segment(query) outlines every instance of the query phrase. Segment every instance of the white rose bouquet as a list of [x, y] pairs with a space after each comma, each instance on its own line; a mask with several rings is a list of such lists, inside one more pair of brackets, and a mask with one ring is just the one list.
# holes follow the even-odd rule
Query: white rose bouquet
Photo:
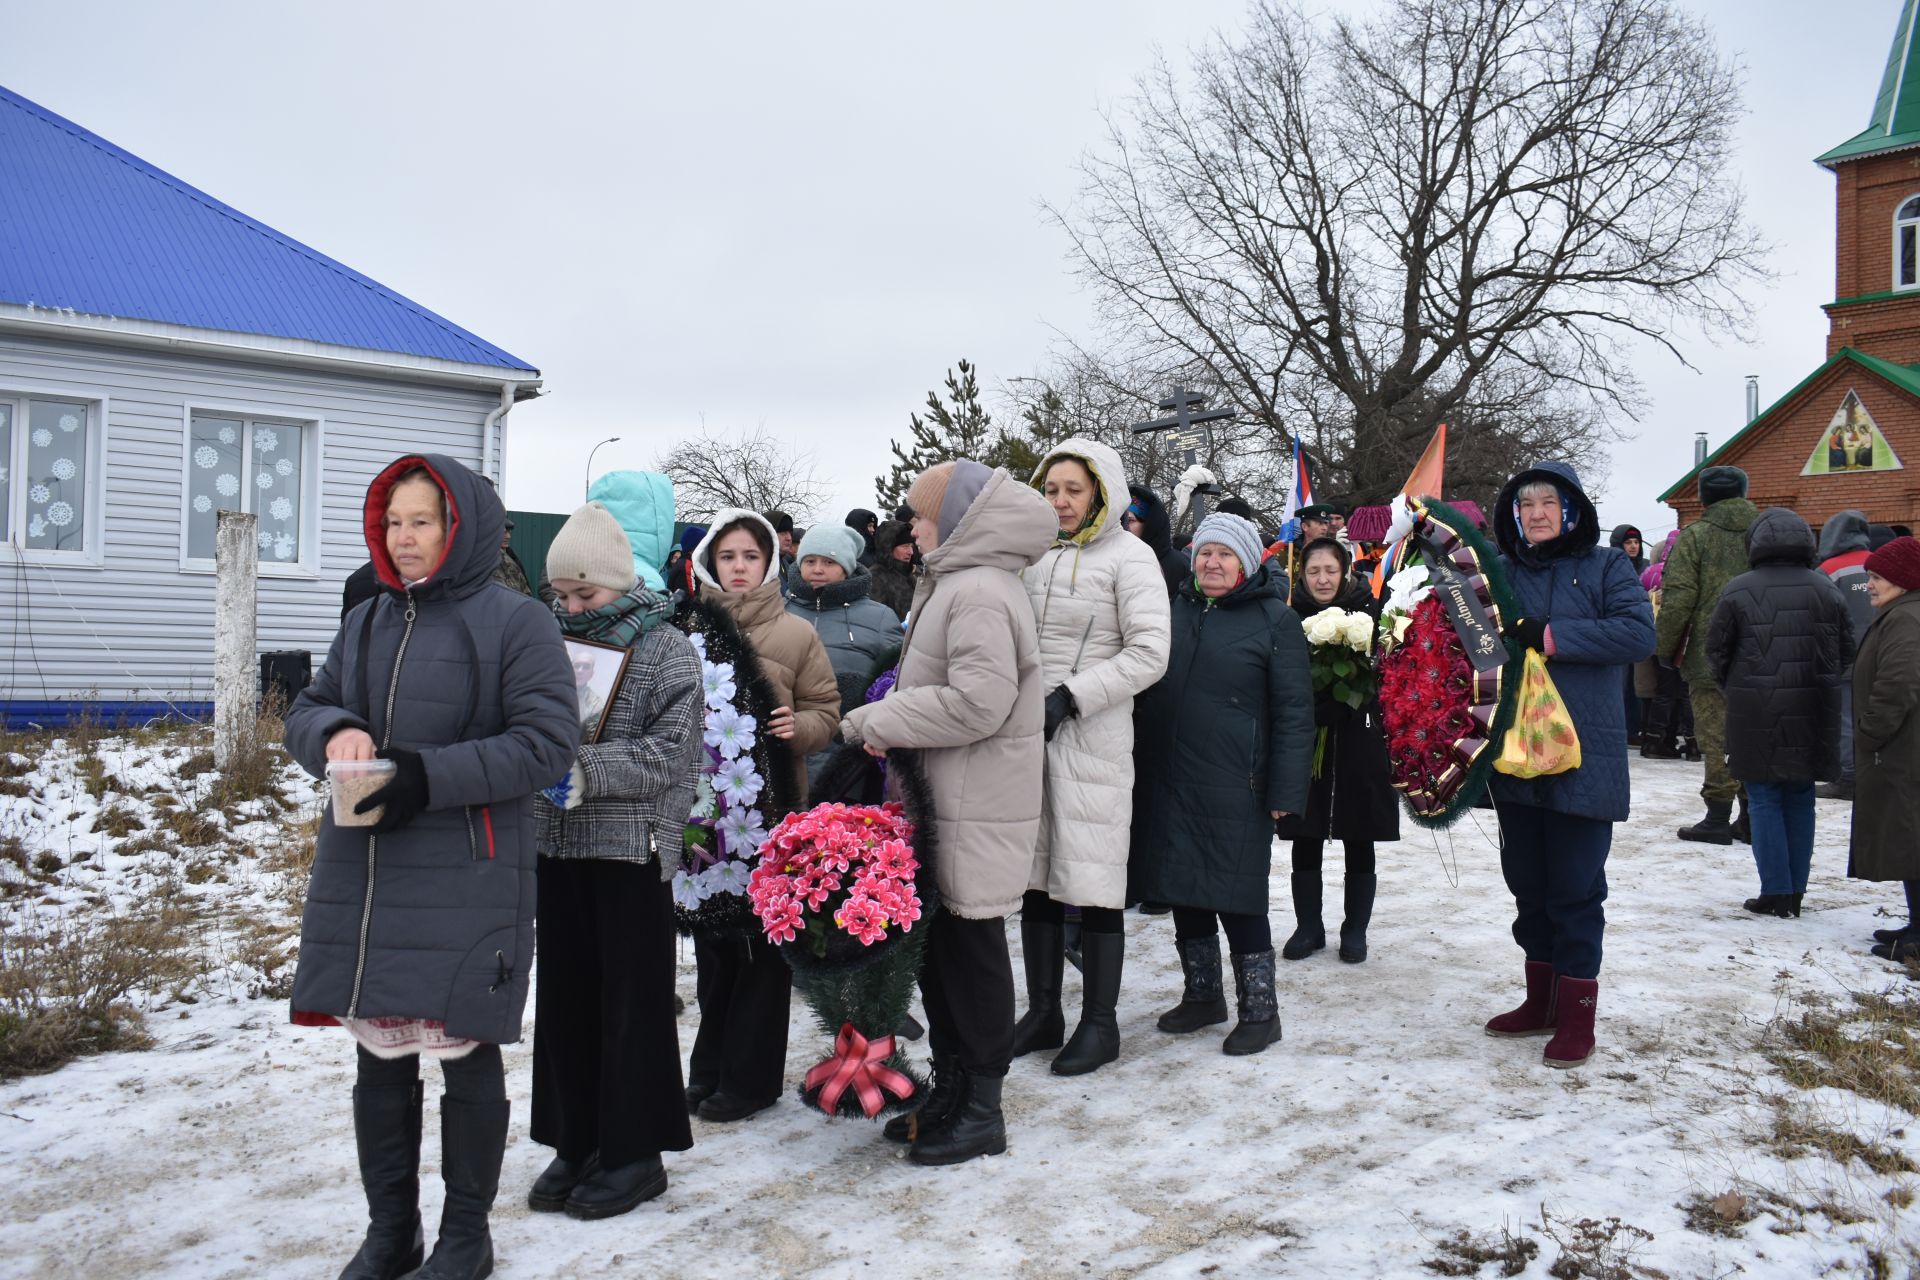
[[[1370, 655], [1375, 635], [1375, 620], [1365, 612], [1328, 608], [1305, 620], [1303, 629], [1310, 646], [1310, 669], [1315, 695], [1324, 693], [1353, 710], [1363, 707], [1375, 692], [1375, 679]], [[1328, 730], [1324, 725], [1318, 730], [1314, 758], [1314, 777], [1321, 777]]]

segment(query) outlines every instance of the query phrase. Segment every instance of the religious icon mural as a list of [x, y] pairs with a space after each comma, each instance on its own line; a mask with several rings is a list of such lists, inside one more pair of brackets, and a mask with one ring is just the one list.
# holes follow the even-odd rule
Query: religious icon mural
[[1801, 474], [1807, 476], [1890, 471], [1903, 469], [1903, 465], [1854, 390], [1849, 389], [1810, 456]]

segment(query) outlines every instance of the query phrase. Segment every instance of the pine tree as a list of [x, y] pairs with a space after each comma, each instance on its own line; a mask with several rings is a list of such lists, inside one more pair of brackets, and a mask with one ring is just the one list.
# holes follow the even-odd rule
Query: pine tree
[[1023, 480], [1032, 476], [1042, 460], [1063, 441], [1080, 433], [1071, 419], [1066, 401], [1057, 389], [1049, 385], [1043, 387], [1039, 398], [1023, 407], [1020, 416], [1020, 425], [1013, 430], [1001, 429], [988, 459], [994, 466], [1004, 466], [1014, 476]]
[[884, 512], [891, 512], [902, 503], [915, 476], [939, 462], [968, 458], [990, 463], [997, 444], [990, 414], [981, 403], [975, 369], [963, 358], [945, 377], [948, 404], [941, 401], [938, 391], [928, 391], [925, 416], [910, 414], [908, 447], [904, 449], [899, 439], [889, 443], [895, 461], [887, 475], [875, 479], [880, 508]]

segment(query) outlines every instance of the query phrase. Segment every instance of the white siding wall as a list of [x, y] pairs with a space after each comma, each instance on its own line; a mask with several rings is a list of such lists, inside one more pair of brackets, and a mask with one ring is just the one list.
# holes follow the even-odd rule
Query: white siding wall
[[308, 649], [317, 670], [337, 629], [342, 584], [367, 559], [360, 514], [367, 485], [382, 466], [404, 452], [439, 452], [479, 469], [483, 420], [498, 403], [497, 394], [292, 369], [0, 335], [0, 395], [53, 391], [107, 401], [103, 553], [100, 567], [56, 565], [0, 547], [0, 702], [99, 696], [107, 700], [211, 700], [214, 580], [211, 574], [180, 569], [187, 406], [323, 422], [318, 575], [259, 579], [259, 641], [261, 650]]

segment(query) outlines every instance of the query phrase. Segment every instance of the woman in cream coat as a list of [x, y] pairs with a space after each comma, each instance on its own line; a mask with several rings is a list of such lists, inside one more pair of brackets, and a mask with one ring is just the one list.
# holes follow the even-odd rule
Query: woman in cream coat
[[1106, 444], [1074, 437], [1043, 457], [1030, 482], [1051, 505], [1058, 523], [1054, 544], [1042, 559], [1021, 574], [1037, 623], [1046, 701], [1045, 802], [1033, 869], [1021, 914], [1022, 946], [1029, 1004], [1016, 1029], [1014, 1054], [1061, 1046], [1066, 1029], [1062, 1001], [1064, 912], [1069, 904], [1081, 908], [1083, 985], [1082, 1020], [1051, 1068], [1061, 1076], [1087, 1073], [1119, 1057], [1116, 1010], [1124, 950], [1123, 928], [1133, 784], [1133, 699], [1163, 676], [1169, 655], [1169, 604], [1162, 569], [1145, 543], [1124, 531], [1122, 518], [1131, 499], [1119, 455]]

